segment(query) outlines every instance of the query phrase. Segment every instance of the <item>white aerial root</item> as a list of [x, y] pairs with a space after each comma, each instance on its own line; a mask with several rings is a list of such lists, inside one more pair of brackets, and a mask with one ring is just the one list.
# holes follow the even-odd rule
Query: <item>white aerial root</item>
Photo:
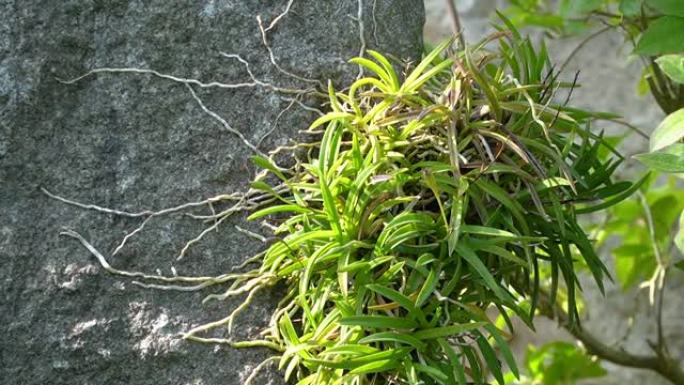
[[132, 231], [128, 232], [122, 239], [121, 241], [113, 251], [111, 256], [115, 256], [118, 252], [122, 250], [129, 240], [131, 238], [142, 231], [147, 223], [155, 216], [154, 213], [141, 222], [141, 224]]
[[171, 277], [159, 275], [153, 275], [135, 271], [128, 271], [116, 269], [109, 264], [106, 259], [97, 249], [78, 233], [72, 230], [66, 229], [59, 233], [61, 234], [59, 235], [71, 237], [79, 241], [98, 261], [101, 266], [108, 272], [112, 274], [132, 278], [138, 278], [155, 281], [174, 283], [174, 282], [199, 283], [215, 280], [218, 277], [196, 276], [198, 277], [188, 276], [173, 276]]
[[377, 36], [377, 25], [376, 12], [377, 0], [373, 0], [372, 9], [373, 32], [374, 41], [377, 48], [380, 45], [379, 40]]
[[[225, 58], [238, 60], [240, 62], [244, 65], [247, 72], [254, 85], [280, 93], [285, 94], [293, 94], [297, 95], [306, 94], [311, 94], [315, 93], [315, 89], [310, 88], [308, 89], [303, 89], [289, 88], [275, 85], [271, 83], [265, 82], [257, 78], [251, 70], [250, 65], [244, 58], [237, 54], [227, 53], [222, 51], [218, 53]], [[291, 76], [288, 72], [283, 72], [286, 75]], [[275, 67], [280, 71], [282, 72], [280, 67]]]
[[261, 347], [268, 348], [273, 350], [282, 352], [285, 350], [284, 347], [274, 342], [266, 340], [257, 340], [235, 341], [229, 339], [223, 338], [217, 338], [213, 337], [207, 338], [203, 337], [199, 337], [192, 335], [194, 336], [187, 336], [186, 340], [203, 343], [214, 344], [223, 344], [228, 345], [234, 348], [248, 348]]
[[259, 364], [254, 369], [244, 382], [243, 385], [252, 385], [253, 382], [256, 378], [259, 373], [264, 367], [272, 362], [275, 362], [281, 359], [281, 356], [273, 356], [266, 359]]
[[234, 84], [217, 82], [215, 81], [207, 83], [201, 81], [197, 79], [189, 78], [183, 78], [149, 69], [130, 67], [104, 67], [91, 70], [77, 77], [70, 79], [66, 79], [56, 78], [56, 80], [64, 84], [73, 84], [87, 77], [100, 73], [122, 73], [145, 74], [153, 75], [157, 77], [173, 81], [178, 83], [195, 85], [204, 88], [213, 88], [234, 89], [255, 87], [260, 85], [262, 85], [254, 81], [250, 82], [232, 83]]
[[[365, 34], [365, 30], [363, 20], [363, 0], [358, 0], [357, 20], [358, 24], [359, 32], [359, 37], [361, 44], [359, 53], [359, 57], [363, 57], [365, 55], [366, 45]], [[364, 72], [363, 66], [359, 65], [359, 72], [356, 78], [360, 79], [363, 76]]]
[[[198, 235], [194, 238], [190, 240], [184, 245], [176, 259], [177, 261], [181, 261], [184, 257], [187, 252], [192, 245], [202, 240], [203, 237], [210, 232], [218, 228], [220, 224], [228, 218], [233, 213], [238, 211], [242, 211], [242, 208], [235, 208], [235, 209], [230, 211], [230, 212], [223, 216], [210, 226], [206, 228]], [[225, 212], [229, 210], [225, 210]]]
[[[262, 42], [264, 46], [267, 50], [271, 64], [281, 73], [295, 79], [306, 82], [316, 84], [323, 89], [324, 89], [323, 83], [320, 80], [303, 77], [293, 73], [281, 67], [276, 61], [274, 52], [269, 43], [267, 37], [267, 29], [264, 28], [262, 19], [260, 15], [257, 15], [256, 18], [259, 30], [262, 38]], [[275, 19], [268, 28], [269, 29], [273, 28], [278, 21], [285, 15], [281, 14]], [[288, 5], [287, 11], [289, 11], [289, 7], [292, 2]]]
[[184, 334], [184, 338], [191, 338], [195, 334], [226, 325], [230, 333], [234, 318], [245, 310], [254, 299], [259, 290], [269, 286], [275, 282], [276, 276], [272, 274], [263, 275], [255, 271], [245, 273], [225, 274], [218, 276], [168, 276], [148, 274], [136, 271], [129, 271], [117, 269], [111, 266], [103, 255], [91, 244], [79, 234], [72, 230], [64, 230], [60, 234], [77, 240], [96, 258], [101, 266], [108, 272], [114, 275], [151, 281], [162, 282], [162, 284], [133, 281], [133, 284], [141, 287], [162, 290], [187, 291], [198, 291], [208, 287], [233, 281], [231, 288], [222, 294], [213, 294], [206, 297], [203, 302], [214, 299], [222, 300], [248, 292], [246, 299], [225, 318], [217, 321], [208, 323], [192, 329]]
[[248, 292], [252, 291], [252, 290], [266, 285], [277, 277], [272, 274], [265, 274], [256, 276], [243, 284], [241, 282], [237, 285], [232, 286], [237, 286], [236, 288], [232, 287], [228, 289], [228, 290], [221, 294], [211, 294], [205, 297], [202, 302], [205, 303], [212, 300], [224, 300], [228, 298]]
[[181, 250], [177, 260], [181, 260], [192, 244], [199, 242], [206, 234], [213, 230], [218, 228], [220, 224], [234, 213], [254, 208], [263, 203], [269, 202], [268, 198], [269, 194], [264, 194], [255, 196], [256, 190], [251, 189], [246, 193], [221, 194], [201, 201], [191, 202], [157, 211], [147, 210], [135, 212], [129, 212], [100, 206], [91, 204], [86, 204], [62, 197], [52, 193], [45, 188], [41, 188], [42, 192], [51, 198], [67, 204], [81, 208], [109, 214], [132, 218], [140, 218], [145, 217], [142, 223], [133, 230], [125, 235], [122, 240], [112, 253], [112, 255], [118, 254], [132, 237], [142, 231], [147, 223], [153, 218], [180, 212], [189, 209], [224, 201], [238, 201], [234, 205], [229, 208], [224, 210], [217, 214], [201, 217], [201, 219], [211, 219], [215, 220], [213, 224], [205, 229], [196, 237], [187, 242]]
[[280, 111], [273, 123], [271, 129], [260, 138], [257, 142], [255, 146], [258, 148], [269, 135], [270, 135], [277, 129], [279, 121], [284, 113], [291, 109], [298, 100], [297, 96], [296, 98], [292, 98], [290, 102], [287, 107]]
[[249, 142], [245, 136], [239, 131], [235, 129], [224, 119], [216, 113], [208, 108], [202, 101], [195, 92], [191, 86], [186, 84], [187, 87], [190, 93], [193, 98], [198, 104], [203, 111], [217, 121], [228, 131], [235, 135], [249, 148], [257, 154], [261, 156], [268, 157], [264, 153], [259, 150], [256, 146]]
[[189, 85], [194, 85], [203, 88], [236, 89], [261, 87], [285, 94], [300, 94], [313, 93], [313, 89], [298, 89], [278, 86], [258, 79], [252, 72], [247, 61], [243, 59], [240, 55], [220, 52], [222, 56], [237, 60], [244, 65], [252, 82], [225, 83], [216, 81], [208, 82], [203, 82], [199, 79], [179, 77], [174, 75], [163, 73], [155, 70], [133, 67], [104, 67], [91, 70], [81, 75], [71, 79], [56, 78], [56, 80], [64, 84], [73, 84], [88, 77], [101, 73], [120, 73], [143, 74], [151, 75], [178, 83]]
[[[290, 147], [280, 147], [270, 152], [270, 156], [259, 150], [259, 146], [277, 127], [282, 116], [296, 105], [307, 111], [314, 112], [322, 116], [324, 112], [301, 102], [308, 95], [326, 97], [315, 87], [325, 88], [322, 82], [295, 74], [281, 67], [268, 40], [268, 34], [291, 10], [294, 0], [289, 0], [283, 11], [272, 19], [266, 27], [260, 15], [256, 16], [262, 42], [268, 53], [270, 63], [281, 74], [299, 81], [316, 84], [303, 89], [284, 87], [259, 79], [252, 71], [249, 62], [237, 54], [220, 52], [223, 57], [237, 61], [243, 65], [248, 77], [248, 81], [225, 83], [217, 81], [205, 82], [199, 79], [176, 76], [150, 69], [129, 67], [119, 68], [106, 67], [94, 69], [72, 79], [56, 79], [64, 84], [73, 84], [93, 75], [104, 73], [119, 73], [151, 76], [185, 85], [193, 99], [205, 113], [218, 122], [227, 131], [239, 138], [244, 145], [256, 154], [272, 160], [274, 155], [284, 149], [306, 148], [315, 147], [318, 143], [300, 144]], [[260, 340], [235, 342], [228, 339], [208, 337], [201, 337], [197, 335], [225, 325], [231, 334], [234, 319], [249, 306], [261, 290], [273, 286], [278, 280], [277, 275], [256, 269], [243, 273], [229, 273], [216, 276], [179, 276], [171, 265], [172, 275], [149, 274], [138, 271], [121, 270], [111, 266], [103, 254], [77, 232], [67, 229], [59, 234], [75, 239], [95, 257], [102, 268], [111, 274], [134, 279], [131, 283], [140, 287], [160, 290], [189, 291], [199, 291], [215, 285], [229, 286], [223, 293], [206, 295], [202, 303], [211, 300], [224, 300], [230, 297], [246, 295], [244, 300], [227, 317], [192, 328], [181, 336], [186, 340], [208, 343], [227, 344], [234, 347], [249, 347], [260, 346], [284, 352], [276, 329], [272, 334], [277, 341]], [[182, 260], [191, 246], [202, 240], [205, 235], [215, 230], [234, 213], [256, 209], [276, 200], [281, 192], [287, 191], [288, 185], [280, 184], [267, 193], [252, 188], [243, 193], [226, 194], [159, 210], [124, 211], [91, 204], [86, 204], [59, 196], [43, 188], [42, 190], [48, 197], [79, 208], [130, 218], [140, 218], [141, 222], [136, 228], [126, 234], [110, 255], [113, 256], [120, 252], [131, 238], [144, 230], [146, 225], [154, 218], [179, 213], [210, 223], [206, 228], [183, 246], [175, 260]], [[261, 137], [255, 145], [217, 113], [208, 108], [197, 93], [195, 86], [204, 89], [242, 89], [257, 88], [278, 93], [281, 99], [290, 102], [276, 117], [271, 129]], [[290, 295], [286, 295], [271, 318], [268, 330], [277, 328], [278, 319], [284, 314], [294, 311], [295, 304]], [[359, 56], [364, 56], [366, 49], [365, 30], [363, 20], [363, 0], [358, 0], [358, 11], [355, 19], [358, 24], [360, 44]], [[268, 358], [255, 367], [245, 381], [245, 385], [250, 385], [265, 366], [281, 357], [276, 356]], [[239, 270], [252, 263], [257, 263], [263, 259], [265, 251], [246, 260], [231, 271]], [[257, 233], [235, 226], [238, 231], [265, 243], [271, 240]], [[207, 205], [211, 215], [198, 215], [186, 211]], [[377, 41], [377, 21], [375, 17], [376, 0], [373, 1], [373, 35]], [[213, 204], [233, 201], [232, 206], [217, 212]], [[263, 221], [262, 225], [275, 232], [276, 227]], [[363, 67], [359, 66], [358, 78], [363, 76]], [[307, 132], [314, 135], [320, 132]]]
[[[197, 334], [209, 331], [221, 327], [226, 326], [229, 333], [231, 332], [234, 319], [251, 304], [258, 292], [268, 286], [275, 278], [275, 276], [268, 276], [266, 280], [264, 277], [259, 277], [249, 281], [250, 288], [246, 299], [225, 318], [203, 324], [191, 329], [183, 334], [183, 339], [189, 339]], [[247, 290], [234, 290], [232, 296], [242, 294]], [[255, 284], [254, 281], [258, 281]]]
[[232, 206], [216, 214], [213, 214], [205, 219], [214, 220], [214, 223], [206, 228], [198, 235], [194, 238], [190, 240], [184, 245], [176, 259], [178, 261], [182, 260], [192, 245], [199, 242], [210, 232], [217, 229], [223, 222], [234, 214], [238, 212], [253, 210], [264, 204], [272, 202], [276, 198], [271, 198], [269, 194], [264, 194], [248, 199], [256, 190], [250, 189], [246, 195]]
[[[229, 132], [237, 136], [249, 149], [262, 156], [266, 156], [239, 131], [234, 128], [224, 119], [205, 105], [193, 89], [193, 85], [202, 88], [234, 89], [259, 87], [283, 94], [294, 94], [296, 98], [287, 100], [295, 100], [285, 109], [290, 109], [293, 102], [308, 110], [317, 110], [305, 105], [299, 101], [299, 96], [307, 94], [316, 94], [315, 88], [299, 89], [278, 86], [258, 79], [251, 70], [249, 63], [239, 55], [220, 52], [222, 56], [236, 60], [243, 64], [252, 82], [224, 83], [215, 81], [207, 83], [197, 79], [180, 77], [149, 69], [129, 67], [120, 68], [106, 67], [91, 70], [77, 77], [67, 80], [59, 78], [57, 80], [65, 84], [73, 84], [87, 77], [100, 73], [127, 73], [151, 75], [185, 85], [193, 98], [197, 102], [204, 112], [217, 121]], [[300, 77], [285, 70], [276, 63], [273, 52], [266, 39], [266, 34], [259, 17], [257, 17], [264, 44], [268, 50], [271, 62], [280, 72], [288, 76], [307, 82], [315, 82], [320, 85], [320, 81]], [[129, 213], [125, 214], [113, 212], [111, 213], [133, 217], [145, 216], [145, 213]], [[274, 20], [268, 28], [274, 27], [278, 20]], [[290, 3], [285, 12], [278, 17], [283, 17], [289, 10]]]
[[236, 225], [235, 224], [235, 229], [239, 232], [244, 234], [254, 239], [261, 241], [263, 243], [267, 243], [268, 239], [262, 235], [254, 232], [247, 229], [242, 228]]
[[292, 98], [282, 97], [283, 100], [288, 101], [293, 101], [303, 109], [308, 111], [317, 113], [320, 117], [321, 116], [325, 115], [325, 113], [319, 109], [314, 107], [309, 106], [305, 104], [300, 100], [297, 98]]
[[290, 12], [291, 7], [294, 2], [294, 0], [289, 0], [289, 1], [284, 11], [272, 20], [268, 27], [263, 32], [267, 32], [274, 28], [279, 21]]
[[240, 193], [224, 194], [219, 195], [200, 201], [190, 202], [156, 211], [148, 210], [144, 210], [136, 212], [131, 212], [108, 208], [91, 204], [86, 204], [65, 198], [52, 193], [42, 186], [41, 191], [49, 197], [67, 204], [89, 210], [92, 210], [104, 213], [133, 218], [152, 216], [159, 216], [166, 215], [185, 210], [206, 205], [212, 203], [229, 200], [238, 200], [243, 199], [244, 194]]
[[[182, 334], [183, 339], [199, 342], [217, 344], [227, 344], [234, 348], [255, 347], [263, 347], [283, 352], [283, 347], [276, 342], [265, 340], [240, 341], [235, 342], [228, 339], [200, 337], [196, 335], [216, 328], [226, 326], [229, 334], [231, 333], [234, 320], [241, 313], [251, 304], [259, 291], [275, 283], [278, 278], [273, 274], [263, 275], [257, 271], [234, 274], [224, 274], [216, 277], [206, 276], [171, 276], [155, 275], [134, 271], [119, 270], [111, 266], [100, 252], [79, 234], [71, 230], [64, 230], [60, 234], [77, 240], [96, 258], [101, 266], [110, 274], [131, 278], [137, 278], [149, 281], [163, 282], [161, 284], [133, 281], [133, 284], [141, 287], [162, 290], [189, 291], [198, 291], [211, 286], [233, 281], [229, 290], [220, 295], [209, 295], [202, 302], [213, 299], [222, 299], [248, 293], [244, 301], [239, 305], [225, 318], [198, 326]], [[249, 384], [269, 361], [280, 357], [271, 357], [256, 367], [245, 383]], [[252, 262], [248, 259], [245, 263]]]

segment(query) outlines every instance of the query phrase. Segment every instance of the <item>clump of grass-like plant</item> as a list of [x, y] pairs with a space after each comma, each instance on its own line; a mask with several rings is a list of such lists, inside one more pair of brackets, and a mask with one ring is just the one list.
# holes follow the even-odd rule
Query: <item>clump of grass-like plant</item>
[[[451, 51], [451, 41], [436, 47], [401, 81], [390, 62], [378, 52], [369, 51], [371, 58], [352, 59], [372, 74], [356, 81], [343, 93], [329, 87], [330, 112], [313, 123], [308, 131], [321, 139], [307, 144], [304, 158], [285, 170], [263, 156], [253, 160], [272, 176], [258, 179], [251, 187], [271, 195], [275, 202], [252, 213], [250, 219], [270, 218], [277, 240], [259, 257], [260, 268], [231, 277], [237, 280], [224, 296], [249, 293], [243, 309], [259, 289], [281, 283], [287, 287], [261, 341], [239, 345], [266, 345], [280, 352], [279, 363], [286, 379], [301, 384], [449, 384], [482, 383], [490, 374], [503, 385], [501, 357], [516, 375], [515, 359], [506, 344], [506, 333], [490, 321], [485, 311], [495, 307], [511, 328], [510, 315], [515, 315], [531, 325], [541, 286], [552, 302], [561, 289], [571, 322], [578, 322], [576, 265], [587, 266], [600, 288], [606, 271], [577, 220], [577, 215], [606, 207], [628, 196], [637, 185], [611, 182], [610, 176], [622, 159], [616, 155], [603, 162], [601, 153], [612, 149], [588, 127], [593, 114], [558, 104], [553, 97], [557, 88], [574, 86], [558, 82], [544, 47], [538, 52], [514, 30], [497, 33], [498, 52], [487, 51], [482, 44], [470, 50]], [[202, 332], [232, 322], [232, 318], [195, 328], [185, 337], [203, 341]], [[540, 277], [541, 270], [549, 272], [547, 285]]]
[[[586, 112], [560, 103], [554, 95], [559, 88], [573, 89], [574, 83], [559, 82], [543, 45], [538, 51], [504, 19], [510, 31], [503, 30], [470, 49], [453, 50], [450, 40], [437, 47], [401, 79], [390, 62], [378, 52], [369, 51], [371, 58], [352, 59], [368, 73], [342, 92], [328, 88], [329, 112], [309, 126], [312, 141], [274, 150], [272, 155], [292, 150], [291, 165], [285, 168], [263, 155], [252, 159], [263, 170], [246, 193], [226, 194], [157, 211], [127, 212], [69, 200], [43, 190], [49, 197], [85, 209], [144, 220], [124, 238], [111, 255], [115, 255], [150, 219], [220, 202], [232, 202], [230, 207], [210, 216], [193, 216], [215, 222], [184, 246], [179, 256], [236, 212], [249, 211], [251, 220], [264, 220], [273, 231], [269, 248], [244, 263], [260, 263], [255, 270], [212, 277], [168, 276], [115, 269], [95, 247], [72, 229], [60, 233], [80, 241], [108, 272], [133, 279], [138, 286], [168, 290], [195, 291], [230, 283], [225, 293], [209, 295], [206, 300], [245, 295], [245, 300], [225, 318], [196, 327], [183, 334], [188, 340], [244, 347], [265, 346], [279, 353], [258, 365], [244, 382], [251, 384], [262, 367], [277, 360], [286, 380], [300, 385], [481, 384], [491, 377], [504, 384], [503, 360], [514, 375], [519, 374], [502, 324], [489, 320], [494, 309], [509, 329], [513, 329], [510, 317], [517, 316], [531, 327], [537, 307], [563, 306], [563, 321], [571, 328], [579, 322], [577, 270], [588, 269], [601, 289], [606, 271], [576, 216], [603, 209], [631, 195], [642, 183], [611, 182], [611, 176], [623, 159], [590, 127], [592, 120], [615, 116]], [[259, 340], [237, 342], [212, 335], [213, 330], [231, 325], [262, 289], [277, 285], [286, 289]], [[210, 114], [189, 85], [197, 81], [172, 77], [176, 81], [184, 82], [201, 107]], [[496, 41], [500, 44], [495, 51], [485, 48]]]

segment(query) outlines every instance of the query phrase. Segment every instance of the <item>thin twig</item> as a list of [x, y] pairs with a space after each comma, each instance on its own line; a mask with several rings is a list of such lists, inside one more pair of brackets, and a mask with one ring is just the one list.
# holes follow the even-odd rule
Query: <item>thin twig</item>
[[548, 293], [540, 292], [538, 308], [542, 314], [552, 319], [557, 319], [560, 325], [567, 330], [584, 345], [588, 353], [592, 354], [600, 358], [622, 366], [651, 370], [661, 375], [676, 385], [684, 385], [684, 371], [675, 360], [668, 356], [656, 352], [656, 355], [651, 356], [645, 355], [639, 355], [628, 352], [623, 349], [610, 347], [602, 342], [596, 337], [578, 325], [570, 325], [567, 314], [558, 303], [551, 305]]
[[457, 7], [455, 3], [456, 0], [445, 0], [448, 8], [449, 14], [452, 20], [452, 27], [453, 33], [457, 38], [461, 48], [465, 48], [465, 40], [463, 35], [462, 26], [460, 19], [459, 13]]
[[[663, 257], [658, 246], [652, 212], [644, 194], [639, 190], [638, 195], [644, 211], [648, 228], [650, 240], [656, 260], [657, 266], [652, 278], [647, 283], [649, 289], [649, 297], [651, 305], [655, 307], [655, 313], [657, 333], [657, 342], [654, 348], [659, 354], [667, 354], [668, 350], [664, 335], [662, 317], [665, 285], [665, 281], [668, 267], [666, 262]], [[655, 298], [657, 294], [657, 303]]]
[[591, 34], [582, 40], [571, 52], [565, 59], [560, 67], [558, 72], [561, 74], [569, 63], [580, 50], [589, 42], [595, 38], [599, 36], [605, 32], [613, 28], [613, 26], [609, 25]]
[[626, 127], [637, 134], [643, 138], [649, 140], [650, 136], [638, 127], [623, 120], [624, 119], [619, 119], [615, 118], [617, 119], [600, 119], [616, 123], [622, 125]]
[[372, 9], [373, 32], [374, 41], [377, 48], [380, 45], [379, 40], [377, 34], [377, 25], [378, 25], [376, 16], [376, 12], [377, 0], [373, 0]]

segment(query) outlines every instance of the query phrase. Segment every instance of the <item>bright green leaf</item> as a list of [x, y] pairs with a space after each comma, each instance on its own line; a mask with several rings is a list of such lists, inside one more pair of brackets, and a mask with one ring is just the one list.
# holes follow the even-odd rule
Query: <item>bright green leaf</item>
[[656, 63], [658, 64], [660, 68], [667, 76], [673, 80], [678, 83], [684, 84], [684, 55], [679, 55], [673, 54], [671, 55], [665, 55], [660, 57], [656, 59]]
[[[680, 215], [678, 226], [678, 229], [674, 239], [674, 242], [677, 247], [682, 254], [684, 255], [684, 210]], [[678, 264], [680, 265], [683, 263], [681, 262]]]
[[463, 333], [472, 330], [476, 329], [485, 325], [487, 323], [481, 322], [475, 322], [473, 323], [463, 324], [459, 324], [441, 327], [420, 330], [413, 333], [412, 336], [413, 337], [420, 340], [427, 340], [451, 336]]
[[423, 350], [427, 345], [418, 339], [408, 334], [404, 334], [393, 332], [381, 332], [370, 335], [359, 340], [359, 344], [368, 344], [376, 342], [394, 342], [409, 345], [414, 347], [419, 350]]
[[675, 144], [662, 151], [655, 152], [635, 155], [634, 158], [638, 160], [651, 169], [662, 172], [675, 173], [684, 173], [684, 144]]
[[679, 53], [684, 52], [684, 38], [681, 37], [684, 33], [684, 17], [664, 16], [653, 21], [648, 28], [642, 35], [635, 49], [635, 53], [642, 55], [659, 55]]
[[606, 370], [595, 360], [574, 344], [567, 342], [553, 342], [538, 348], [529, 348], [527, 355], [527, 361], [528, 371], [533, 379], [545, 385], [573, 384], [582, 379], [601, 377], [606, 375]]
[[634, 16], [639, 14], [641, 9], [641, 0], [621, 0], [619, 6], [619, 10], [623, 15], [628, 16]]
[[568, 18], [581, 15], [590, 12], [599, 8], [604, 5], [604, 0], [561, 0], [559, 7], [559, 12], [563, 17]]
[[624, 244], [612, 250], [614, 261], [616, 275], [621, 287], [625, 290], [631, 287], [649, 274], [654, 266], [652, 262], [654, 258], [651, 245], [645, 242], [641, 243]]
[[376, 328], [399, 329], [411, 329], [417, 326], [416, 322], [408, 319], [396, 317], [384, 316], [367, 315], [365, 316], [353, 316], [340, 318], [340, 324], [352, 326], [361, 326], [365, 328]]
[[353, 375], [373, 373], [381, 372], [389, 370], [395, 368], [400, 365], [401, 362], [397, 360], [379, 360], [377, 361], [371, 362], [360, 366], [350, 371], [348, 375]]
[[[684, 107], [667, 116], [651, 135], [650, 151], [652, 152], [660, 150], [684, 138]], [[684, 28], [682, 32], [684, 35]]]
[[645, 0], [646, 4], [652, 7], [664, 15], [684, 17], [684, 2], [680, 0]]

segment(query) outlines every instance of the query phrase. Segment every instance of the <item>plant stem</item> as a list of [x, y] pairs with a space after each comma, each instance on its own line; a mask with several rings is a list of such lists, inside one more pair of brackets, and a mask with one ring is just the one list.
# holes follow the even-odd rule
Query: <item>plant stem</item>
[[452, 20], [452, 27], [454, 35], [457, 36], [459, 43], [461, 47], [465, 47], [465, 42], [459, 15], [456, 5], [456, 0], [446, 0], [447, 6], [450, 16]]
[[592, 334], [584, 329], [578, 324], [574, 325], [569, 324], [567, 314], [558, 304], [552, 305], [549, 299], [548, 293], [540, 292], [538, 308], [542, 314], [552, 319], [557, 319], [559, 323], [563, 327], [578, 340], [582, 342], [588, 353], [595, 355], [600, 358], [622, 366], [651, 370], [659, 374], [671, 382], [675, 385], [684, 385], [684, 371], [674, 359], [656, 349], [656, 355], [639, 355], [628, 352], [620, 348], [614, 348], [605, 344]]
[[581, 41], [571, 52], [566, 58], [563, 62], [558, 72], [561, 74], [568, 64], [581, 49], [589, 42], [595, 38], [606, 32], [610, 30], [615, 27], [609, 25], [604, 27], [591, 34]]

